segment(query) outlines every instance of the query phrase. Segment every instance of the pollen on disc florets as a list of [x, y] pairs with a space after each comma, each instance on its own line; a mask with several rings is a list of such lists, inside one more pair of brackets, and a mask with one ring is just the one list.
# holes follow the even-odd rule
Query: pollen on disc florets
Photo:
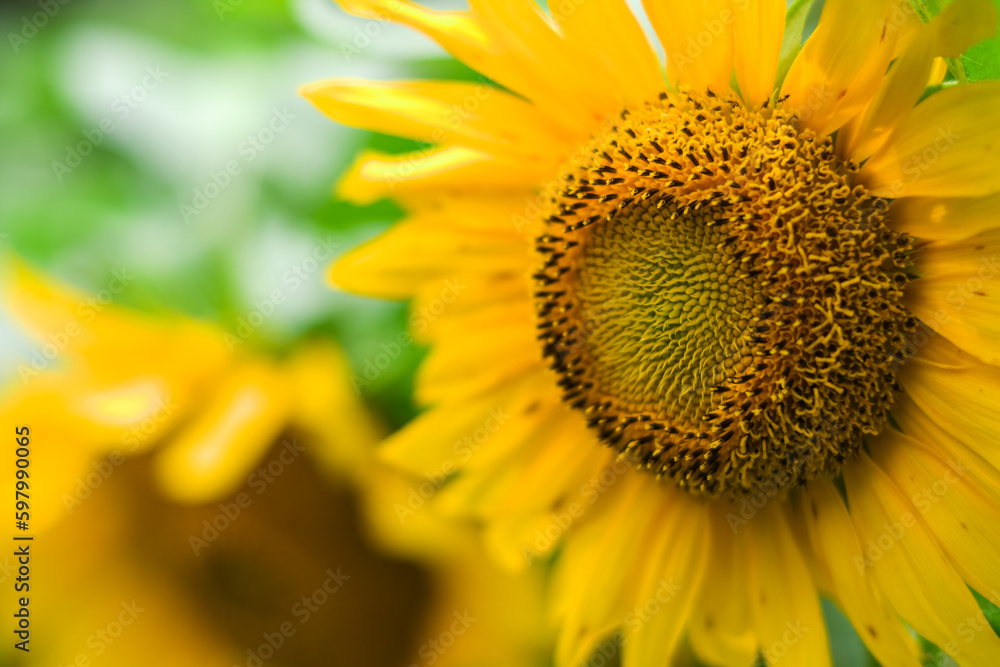
[[895, 370], [905, 357], [905, 336], [916, 324], [902, 305], [909, 240], [883, 224], [884, 203], [852, 183], [855, 167], [834, 157], [832, 141], [799, 127], [794, 116], [779, 108], [754, 111], [714, 95], [680, 91], [628, 111], [566, 168], [564, 185], [545, 214], [546, 232], [535, 241], [544, 262], [534, 277], [541, 340], [569, 404], [583, 412], [602, 440], [628, 455], [642, 467], [700, 496], [734, 498], [777, 485], [782, 490], [820, 475], [836, 475], [844, 461], [858, 452], [864, 437], [881, 431], [896, 391]]

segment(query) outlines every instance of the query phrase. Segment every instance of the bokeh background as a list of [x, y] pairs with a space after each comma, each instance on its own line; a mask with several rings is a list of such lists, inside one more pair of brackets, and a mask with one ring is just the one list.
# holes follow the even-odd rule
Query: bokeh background
[[[333, 199], [332, 186], [356, 152], [366, 147], [393, 152], [415, 148], [412, 142], [336, 126], [297, 96], [298, 85], [325, 78], [477, 78], [423, 37], [401, 27], [349, 17], [329, 0], [44, 0], [0, 3], [0, 264], [11, 264], [15, 255], [52, 278], [106, 298], [105, 306], [153, 314], [182, 313], [237, 336], [241, 353], [282, 360], [318, 339], [343, 350], [346, 365], [337, 381], [366, 426], [356, 442], [322, 445], [354, 451], [401, 425], [417, 413], [409, 395], [423, 349], [399, 342], [407, 320], [406, 305], [361, 299], [329, 288], [325, 268], [337, 255], [389, 226], [400, 214], [390, 202], [359, 208]], [[514, 585], [489, 568], [466, 534], [445, 540], [461, 544], [445, 556], [412, 535], [394, 540], [391, 511], [381, 532], [370, 527], [389, 500], [366, 498], [336, 452], [294, 464], [202, 555], [192, 555], [188, 538], [219, 514], [219, 501], [178, 503], [158, 492], [149, 455], [121, 462], [77, 512], [68, 512], [35, 544], [38, 593], [30, 656], [12, 650], [5, 620], [0, 665], [189, 665], [203, 667], [238, 665], [547, 665], [548, 640], [536, 578]], [[46, 341], [31, 337], [13, 312], [0, 312], [0, 376], [9, 393], [23, 387], [22, 369]], [[849, 625], [831, 605], [826, 605], [837, 666], [874, 664]], [[293, 605], [334, 579], [340, 567], [352, 577], [301, 624]], [[446, 649], [430, 648], [474, 604], [478, 635], [452, 637]], [[6, 611], [13, 578], [8, 559], [0, 561], [0, 593]], [[275, 647], [274, 630], [290, 619], [299, 630]], [[290, 436], [284, 432], [258, 459], [272, 461]], [[251, 467], [223, 503], [248, 490]], [[48, 447], [74, 447], [69, 430]], [[442, 8], [462, 6], [458, 0], [424, 1]], [[617, 664], [612, 654], [591, 661], [596, 666]], [[151, 596], [131, 606], [135, 589]], [[932, 650], [932, 665], [952, 664]], [[424, 527], [432, 542], [440, 537], [436, 527]], [[411, 487], [378, 477], [383, 486]], [[996, 627], [996, 609], [986, 610]]]

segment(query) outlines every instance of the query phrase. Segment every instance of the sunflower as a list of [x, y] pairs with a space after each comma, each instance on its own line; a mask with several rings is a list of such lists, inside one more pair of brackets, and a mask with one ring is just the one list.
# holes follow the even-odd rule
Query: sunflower
[[[162, 493], [178, 503], [201, 504], [229, 496], [253, 472], [264, 453], [286, 434], [290, 443], [300, 438], [319, 442], [372, 441], [379, 431], [355, 392], [336, 380], [350, 374], [341, 350], [328, 341], [304, 341], [282, 359], [234, 344], [237, 339], [220, 326], [176, 313], [148, 314], [112, 303], [47, 276], [10, 257], [4, 279], [4, 304], [15, 320], [31, 337], [26, 355], [13, 371], [18, 379], [3, 388], [0, 416], [30, 426], [41, 443], [71, 442], [72, 447], [38, 447], [32, 460], [52, 492], [39, 496], [32, 516], [37, 530], [81, 506], [126, 459], [154, 452], [156, 482]], [[352, 469], [361, 454], [355, 447], [316, 448], [320, 456], [339, 455], [341, 468]], [[294, 443], [287, 456], [299, 457], [302, 445]]]
[[[374, 446], [385, 431], [351, 385], [349, 364], [332, 340], [305, 341], [283, 360], [227, 346], [224, 328], [175, 314], [153, 316], [106, 303], [31, 269], [11, 257], [4, 304], [36, 340], [0, 403], [0, 422], [10, 435], [26, 434], [29, 449], [30, 541], [31, 564], [38, 581], [29, 583], [32, 634], [25, 654], [10, 641], [0, 653], [3, 664], [199, 666], [290, 664], [438, 665], [442, 667], [544, 665], [553, 637], [541, 614], [542, 577], [513, 576], [488, 566], [473, 530], [425, 513], [413, 521], [399, 521], [391, 506], [416, 482], [374, 460]], [[18, 568], [16, 553], [0, 559], [0, 582], [12, 583]], [[2, 608], [10, 617], [21, 608], [17, 596], [7, 596]], [[14, 498], [15, 475], [0, 481], [0, 490]], [[5, 459], [14, 471], [15, 447]]]
[[414, 336], [431, 347], [415, 389], [427, 410], [383, 445], [384, 458], [425, 478], [425, 490], [395, 507], [401, 517], [433, 508], [480, 521], [491, 552], [511, 569], [554, 557], [553, 616], [560, 629], [556, 664], [573, 667], [621, 646], [623, 665], [660, 665], [684, 655], [712, 665], [831, 664], [820, 595], [835, 601], [877, 659], [888, 666], [920, 664], [911, 628], [963, 665], [996, 665], [1000, 644], [970, 590], [1000, 599], [1000, 424], [994, 412], [1000, 392], [996, 213], [1000, 198], [1000, 83], [966, 82], [960, 54], [995, 31], [996, 9], [985, 0], [956, 0], [933, 18], [899, 0], [828, 0], [806, 40], [803, 28], [813, 3], [766, 0], [645, 1], [645, 12], [666, 55], [664, 68], [625, 2], [560, 0], [543, 10], [531, 0], [471, 0], [468, 12], [433, 11], [407, 1], [340, 0], [345, 10], [374, 21], [397, 21], [423, 32], [484, 77], [479, 81], [323, 81], [304, 87], [303, 95], [335, 121], [424, 143], [406, 155], [364, 151], [342, 180], [338, 195], [359, 205], [391, 197], [407, 212], [404, 220], [334, 265], [333, 283], [369, 296], [412, 300]]

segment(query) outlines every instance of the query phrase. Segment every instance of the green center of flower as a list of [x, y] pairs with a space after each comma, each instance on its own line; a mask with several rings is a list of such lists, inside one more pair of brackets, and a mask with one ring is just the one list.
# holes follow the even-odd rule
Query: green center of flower
[[570, 404], [583, 411], [602, 440], [630, 456], [638, 465], [700, 496], [735, 498], [776, 484], [783, 489], [820, 475], [835, 476], [846, 459], [858, 453], [863, 437], [882, 430], [896, 390], [895, 370], [905, 357], [905, 336], [916, 324], [901, 304], [909, 241], [883, 224], [883, 203], [852, 183], [854, 167], [835, 158], [831, 140], [799, 129], [793, 116], [781, 110], [748, 111], [733, 100], [683, 93], [662, 95], [657, 102], [623, 112], [620, 120], [567, 167], [564, 186], [546, 217], [547, 232], [536, 240], [544, 263], [536, 275], [540, 336]]

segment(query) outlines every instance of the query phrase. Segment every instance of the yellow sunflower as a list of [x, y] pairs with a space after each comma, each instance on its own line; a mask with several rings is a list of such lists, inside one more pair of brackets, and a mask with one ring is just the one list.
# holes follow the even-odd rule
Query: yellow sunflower
[[[395, 507], [400, 516], [435, 509], [482, 520], [490, 550], [513, 569], [558, 552], [552, 604], [560, 632], [556, 664], [574, 667], [620, 643], [624, 666], [660, 665], [689, 652], [711, 665], [831, 663], [819, 594], [834, 600], [880, 662], [893, 665], [920, 664], [910, 627], [963, 665], [997, 665], [1000, 646], [969, 589], [1000, 600], [1000, 419], [1000, 322], [995, 253], [1000, 247], [1000, 82], [966, 83], [958, 56], [996, 30], [996, 10], [987, 0], [957, 0], [928, 21], [903, 0], [826, 0], [814, 31], [801, 44], [810, 2], [798, 2], [786, 16], [784, 0], [644, 1], [645, 12], [667, 56], [664, 69], [631, 10], [621, 1], [554, 0], [545, 11], [532, 0], [470, 0], [470, 11], [436, 12], [404, 0], [340, 0], [346, 10], [376, 22], [397, 21], [423, 32], [484, 77], [483, 82], [330, 80], [306, 86], [302, 94], [336, 121], [426, 143], [407, 155], [364, 152], [344, 178], [338, 194], [358, 204], [391, 197], [407, 211], [407, 219], [337, 263], [331, 279], [345, 289], [382, 298], [413, 299], [413, 332], [432, 348], [418, 378], [417, 396], [429, 409], [384, 445], [384, 457], [426, 478], [424, 485]], [[942, 86], [946, 61], [954, 75]]]
[[[233, 343], [236, 339], [222, 327], [175, 313], [152, 315], [117, 305], [41, 274], [11, 257], [4, 277], [4, 306], [31, 337], [24, 358], [14, 369], [15, 379], [0, 393], [0, 415], [31, 427], [39, 443], [72, 443], [69, 447], [40, 446], [31, 453], [43, 488], [33, 512], [33, 528], [40, 529], [84, 504], [127, 458], [155, 452], [155, 479], [162, 493], [174, 501], [191, 504], [207, 503], [230, 495], [256, 467], [262, 455], [283, 435], [317, 441], [373, 440], [379, 431], [355, 392], [336, 379], [349, 375], [347, 363], [339, 349], [327, 341], [305, 341], [280, 360]], [[358, 450], [343, 447], [316, 451], [320, 456], [360, 457]], [[297, 443], [284, 458], [297, 458], [303, 450]], [[349, 470], [357, 461], [341, 460], [341, 466]]]
[[[0, 605], [8, 619], [23, 611], [30, 619], [28, 634], [0, 648], [0, 663], [14, 665], [258, 667], [265, 664], [495, 667], [544, 665], [553, 637], [542, 615], [542, 576], [514, 576], [487, 566], [474, 531], [428, 514], [401, 522], [391, 508], [415, 483], [373, 459], [374, 446], [385, 430], [350, 385], [350, 369], [338, 347], [329, 339], [303, 343], [282, 361], [226, 345], [225, 329], [175, 314], [153, 316], [110, 304], [41, 274], [10, 258], [3, 304], [35, 339], [0, 400], [0, 425], [27, 450], [28, 527], [14, 547], [27, 549], [31, 572], [21, 583], [17, 551], [0, 558], [0, 584], [21, 587]], [[13, 500], [17, 479], [13, 473], [0, 480], [0, 491]], [[11, 471], [17, 471], [15, 444], [3, 459]]]

